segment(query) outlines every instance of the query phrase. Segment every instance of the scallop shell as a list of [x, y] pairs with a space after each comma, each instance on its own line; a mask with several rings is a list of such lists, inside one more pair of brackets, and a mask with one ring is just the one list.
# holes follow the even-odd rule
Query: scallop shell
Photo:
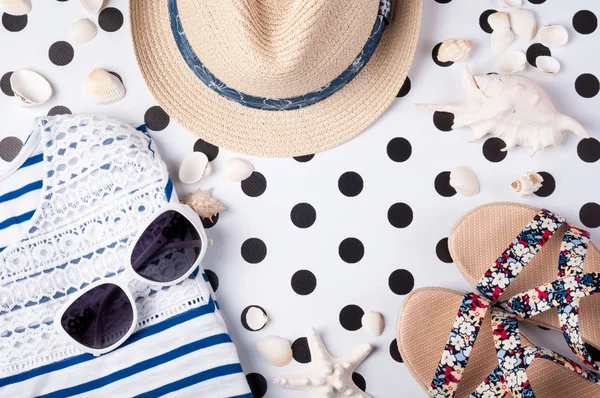
[[246, 179], [252, 174], [254, 170], [254, 166], [247, 160], [239, 158], [230, 158], [227, 163], [224, 170], [224, 174], [226, 179], [232, 182], [238, 182], [242, 181]]
[[370, 312], [366, 312], [361, 319], [362, 327], [370, 331], [377, 336], [380, 336], [383, 332], [385, 326], [383, 317], [381, 313], [372, 311]]
[[40, 105], [46, 102], [51, 98], [53, 90], [49, 82], [41, 75], [33, 70], [21, 69], [16, 71], [11, 75], [10, 80], [11, 87], [14, 93], [14, 97], [18, 100], [23, 107], [30, 107]]
[[248, 307], [242, 312], [241, 317], [241, 321], [243, 326], [247, 329], [253, 331], [258, 331], [264, 328], [268, 321], [268, 317], [265, 311], [261, 307], [254, 305]]
[[561, 68], [560, 62], [556, 59], [550, 56], [538, 56], [535, 60], [536, 65], [537, 69], [547, 75], [553, 75], [559, 72]]
[[25, 15], [30, 12], [32, 7], [30, 0], [0, 0], [0, 9], [4, 10], [8, 14], [12, 15], [17, 16]]
[[278, 367], [282, 367], [287, 365], [292, 361], [293, 354], [290, 340], [277, 336], [271, 335], [263, 338], [257, 342], [256, 347], [257, 350], [266, 361], [272, 365]]
[[488, 16], [488, 23], [494, 32], [504, 33], [510, 30], [510, 23], [508, 14], [501, 12], [496, 12]]
[[95, 23], [90, 20], [86, 18], [82, 18], [70, 25], [68, 33], [68, 40], [73, 44], [83, 44], [92, 40], [96, 36], [97, 32], [97, 28]]
[[518, 8], [522, 6], [522, 0], [499, 0], [499, 3], [500, 7], [511, 8]]
[[83, 6], [86, 11], [94, 15], [99, 13], [103, 6], [104, 2], [104, 0], [80, 0], [81, 5]]
[[125, 96], [126, 90], [120, 79], [106, 70], [101, 68], [96, 68], [90, 73], [84, 85], [84, 95], [88, 101], [94, 104], [103, 105], [111, 104], [120, 101]]
[[541, 44], [547, 47], [551, 48], [555, 48], [563, 46], [568, 42], [568, 33], [565, 27], [561, 25], [555, 24], [546, 24], [539, 30], [538, 34], [538, 38]]
[[204, 176], [210, 174], [211, 170], [208, 158], [203, 152], [192, 152], [183, 159], [179, 169], [179, 178], [182, 183], [187, 184], [193, 184], [199, 181]]
[[469, 197], [476, 195], [479, 191], [479, 184], [475, 175], [473, 171], [469, 168], [465, 166], [458, 166], [451, 171], [450, 176], [450, 184], [456, 191], [456, 192], [462, 196]]
[[196, 192], [192, 193], [181, 199], [181, 203], [187, 204], [202, 218], [211, 220], [225, 208], [216, 198], [212, 197], [211, 193], [213, 188], [206, 190], [198, 189]]
[[437, 57], [439, 61], [444, 62], [458, 62], [466, 60], [469, 56], [472, 46], [473, 42], [471, 40], [457, 39], [451, 39], [443, 42], [439, 48]]
[[511, 183], [511, 187], [522, 197], [528, 196], [540, 189], [544, 180], [542, 176], [538, 173], [526, 172], [516, 180]]
[[516, 50], [512, 50], [504, 53], [500, 56], [497, 62], [497, 68], [500, 72], [508, 74], [517, 73], [521, 72], [525, 67], [527, 60], [526, 55], [521, 51]]
[[537, 24], [534, 13], [528, 9], [516, 9], [511, 11], [509, 15], [510, 25], [513, 31], [519, 36], [531, 40], [534, 38], [537, 32]]
[[504, 32], [496, 31], [492, 32], [490, 40], [491, 49], [497, 53], [505, 51], [510, 45], [514, 40], [514, 35], [512, 31], [509, 30]]

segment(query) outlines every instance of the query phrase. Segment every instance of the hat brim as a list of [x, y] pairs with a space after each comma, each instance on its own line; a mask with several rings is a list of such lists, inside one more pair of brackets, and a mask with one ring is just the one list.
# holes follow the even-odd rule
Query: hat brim
[[171, 32], [167, 2], [163, 0], [130, 0], [131, 33], [137, 61], [147, 85], [155, 98], [168, 114], [184, 127], [208, 142], [226, 149], [250, 155], [272, 157], [290, 157], [317, 153], [339, 145], [362, 132], [378, 118], [393, 101], [407, 76], [417, 44], [421, 19], [422, 0], [393, 0], [393, 17], [369, 63], [351, 82], [338, 92], [322, 101], [302, 109], [286, 111], [268, 111], [249, 108], [226, 99], [204, 85], [189, 68], [181, 56]]

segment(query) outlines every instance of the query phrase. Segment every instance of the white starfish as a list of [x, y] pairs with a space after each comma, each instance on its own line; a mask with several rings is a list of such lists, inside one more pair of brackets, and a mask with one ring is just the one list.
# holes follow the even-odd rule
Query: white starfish
[[333, 357], [327, 350], [323, 342], [315, 329], [311, 327], [307, 338], [311, 356], [311, 371], [306, 373], [274, 378], [274, 384], [280, 387], [307, 391], [311, 393], [313, 398], [349, 397], [372, 398], [356, 386], [352, 380], [352, 373], [372, 350], [371, 344], [364, 344], [348, 355], [341, 358]]

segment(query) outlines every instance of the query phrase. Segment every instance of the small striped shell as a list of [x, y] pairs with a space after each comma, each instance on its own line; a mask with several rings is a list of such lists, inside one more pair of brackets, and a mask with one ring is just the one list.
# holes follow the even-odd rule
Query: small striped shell
[[87, 100], [93, 104], [102, 105], [112, 104], [121, 100], [125, 96], [126, 90], [120, 79], [106, 70], [101, 68], [97, 68], [92, 71], [86, 80], [84, 87], [84, 95]]
[[82, 18], [75, 22], [69, 27], [68, 36], [69, 41], [73, 44], [82, 44], [86, 43], [90, 41], [95, 37], [97, 33], [97, 29], [96, 24], [92, 21], [86, 18]]
[[104, 0], [80, 0], [81, 5], [85, 8], [86, 11], [94, 15], [99, 13], [103, 6]]
[[290, 341], [282, 337], [270, 335], [263, 338], [257, 342], [256, 349], [267, 362], [276, 367], [282, 367], [287, 365], [292, 361], [293, 354]]
[[439, 61], [444, 62], [458, 62], [466, 60], [469, 56], [473, 43], [471, 40], [457, 39], [450, 39], [443, 42], [438, 51], [437, 57]]

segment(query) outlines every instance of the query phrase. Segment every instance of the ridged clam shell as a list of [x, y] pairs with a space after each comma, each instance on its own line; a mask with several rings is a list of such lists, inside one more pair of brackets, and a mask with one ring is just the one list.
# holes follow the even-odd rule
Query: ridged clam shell
[[469, 197], [476, 195], [479, 191], [479, 184], [475, 175], [473, 171], [469, 168], [465, 166], [458, 166], [451, 171], [450, 176], [450, 184], [456, 191], [456, 192], [462, 196]]
[[103, 6], [104, 0], [80, 0], [81, 5], [83, 6], [86, 11], [94, 15], [99, 13]]
[[32, 7], [30, 0], [0, 0], [0, 9], [1, 9], [8, 14], [18, 16], [25, 15], [30, 12]]
[[104, 105], [111, 104], [120, 101], [125, 95], [126, 91], [124, 86], [118, 78], [110, 73], [106, 70], [101, 68], [97, 68], [90, 73], [84, 85], [84, 95], [87, 100], [93, 104]]
[[561, 25], [555, 24], [546, 24], [539, 30], [538, 34], [538, 38], [541, 44], [547, 47], [551, 48], [555, 48], [563, 46], [568, 42], [568, 33], [565, 27]]
[[512, 50], [504, 53], [500, 56], [497, 62], [497, 67], [500, 72], [507, 74], [519, 73], [524, 69], [527, 62], [526, 55], [522, 51], [516, 50]]
[[292, 361], [293, 354], [290, 341], [282, 337], [270, 335], [263, 338], [257, 342], [256, 347], [257, 350], [266, 361], [272, 365], [278, 367], [282, 367], [287, 365]]
[[444, 62], [458, 62], [466, 60], [469, 56], [473, 43], [471, 40], [457, 39], [450, 39], [443, 42], [438, 51], [437, 57], [439, 61]]
[[15, 98], [19, 101], [22, 106], [26, 107], [30, 107], [43, 104], [51, 98], [53, 90], [49, 82], [40, 74], [34, 71], [26, 69], [22, 69], [14, 71], [10, 78], [11, 87], [14, 93]]
[[208, 157], [203, 152], [192, 152], [185, 157], [180, 166], [179, 171], [179, 178], [182, 183], [187, 184], [193, 184], [197, 182], [205, 175], [210, 174], [210, 167]]
[[537, 24], [534, 13], [528, 9], [516, 9], [511, 11], [509, 15], [510, 25], [512, 29], [518, 36], [523, 37], [529, 40], [533, 39], [537, 33]]
[[559, 72], [561, 68], [560, 62], [556, 59], [550, 56], [538, 56], [535, 60], [536, 65], [537, 69], [547, 75], [553, 75]]
[[95, 37], [97, 33], [97, 29], [96, 24], [92, 21], [86, 18], [82, 18], [75, 22], [69, 27], [68, 36], [68, 40], [73, 44], [83, 44], [90, 41]]
[[230, 158], [227, 162], [224, 171], [224, 175], [226, 179], [232, 182], [239, 182], [244, 180], [248, 178], [252, 174], [254, 170], [254, 166], [247, 160], [239, 158]]
[[510, 30], [510, 23], [508, 14], [501, 12], [496, 12], [488, 16], [488, 23], [494, 32], [502, 33]]
[[365, 313], [361, 319], [362, 327], [370, 331], [377, 336], [380, 336], [383, 332], [385, 326], [383, 316], [378, 312], [371, 311]]

